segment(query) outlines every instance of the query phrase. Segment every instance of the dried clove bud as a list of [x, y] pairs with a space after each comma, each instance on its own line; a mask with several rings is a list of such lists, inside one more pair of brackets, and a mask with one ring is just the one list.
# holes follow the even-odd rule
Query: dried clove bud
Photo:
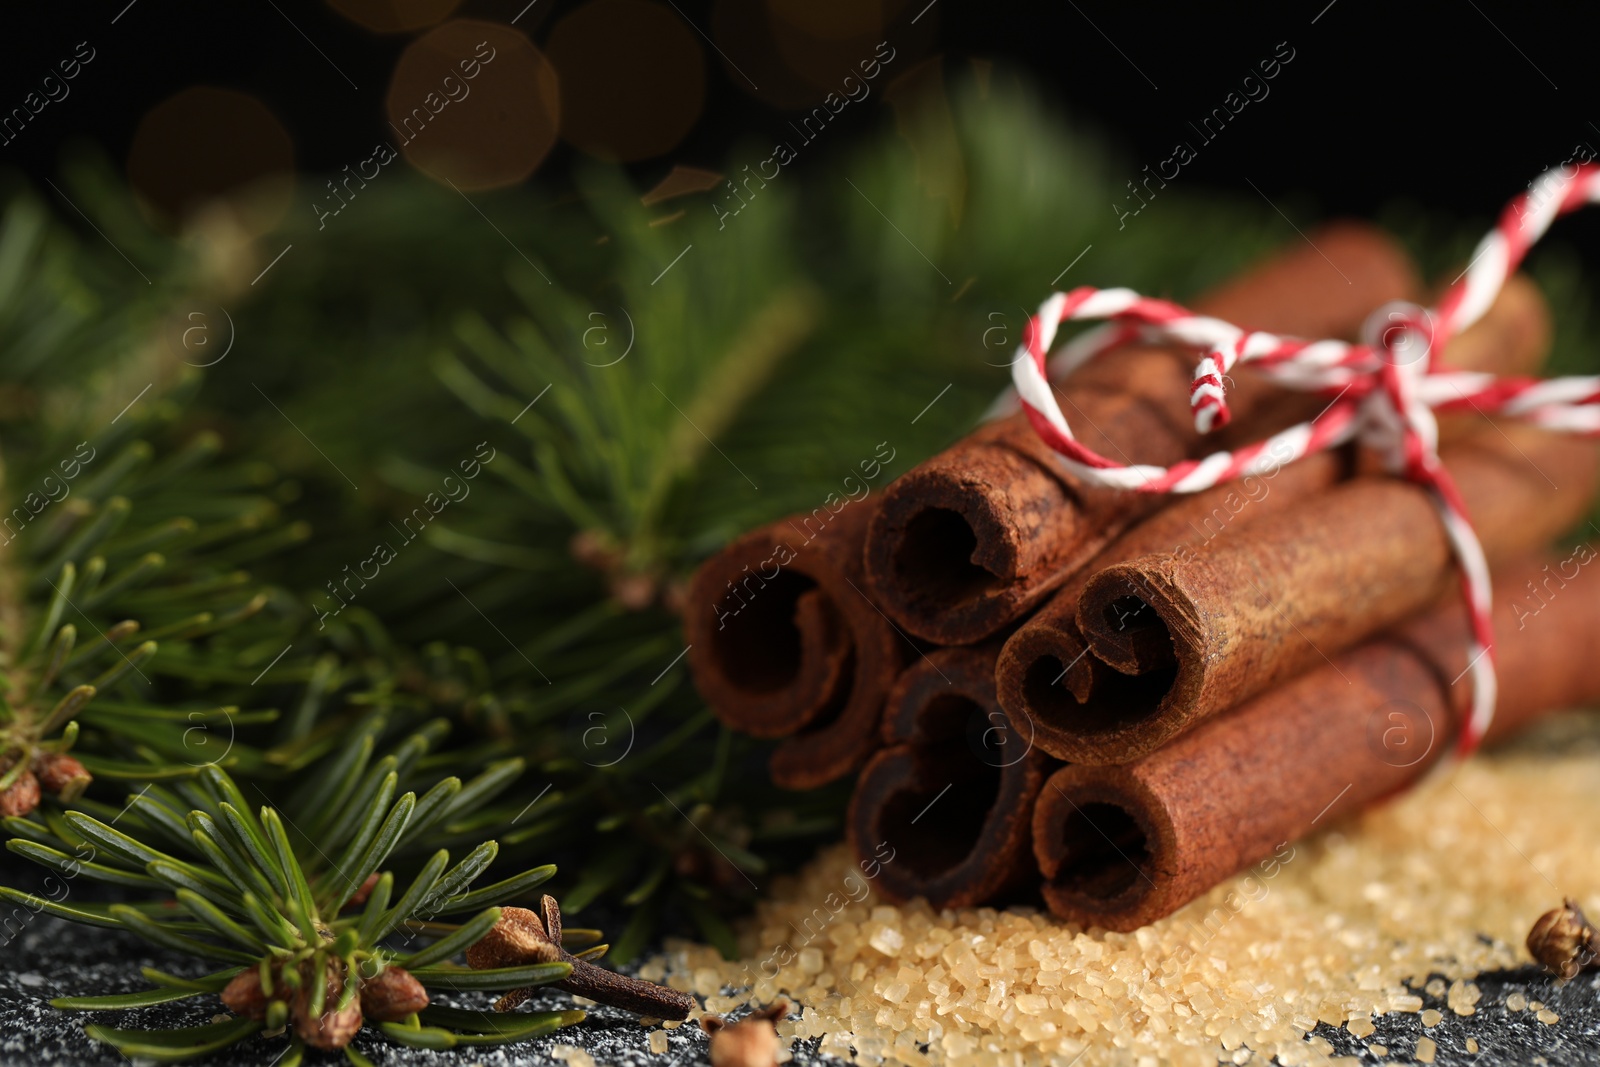
[[[599, 967], [567, 952], [561, 945], [562, 922], [558, 902], [548, 894], [541, 899], [542, 916], [529, 909], [504, 906], [499, 922], [464, 954], [468, 964], [476, 970], [565, 961], [572, 966], [572, 973], [555, 987], [585, 998], [645, 1016], [683, 1021], [697, 1004], [690, 995]], [[535, 991], [527, 987], [506, 993], [495, 1005], [496, 1011], [508, 1011], [525, 1001]]]
[[40, 802], [41, 793], [39, 779], [29, 770], [24, 770], [18, 778], [7, 788], [0, 792], [0, 817], [24, 816], [34, 811]]
[[700, 1018], [701, 1027], [710, 1037], [710, 1058], [712, 1067], [776, 1067], [779, 1042], [774, 1023], [788, 1015], [791, 1007], [788, 1001], [781, 998], [765, 1008], [752, 1012], [737, 1022], [730, 1024], [720, 1016], [706, 1015]]
[[574, 561], [587, 568], [604, 573], [612, 572], [623, 564], [624, 554], [617, 546], [611, 535], [598, 529], [584, 529], [574, 534], [569, 542], [569, 551]]
[[252, 967], [245, 970], [231, 980], [219, 994], [224, 1006], [237, 1015], [258, 1021], [265, 1020], [269, 1000], [262, 987], [259, 968]]
[[361, 999], [355, 996], [342, 1011], [338, 1006], [343, 991], [344, 977], [341, 968], [330, 964], [319, 978], [324, 984], [323, 1011], [318, 1015], [311, 1015], [311, 985], [318, 977], [307, 974], [291, 996], [290, 1013], [296, 1034], [309, 1046], [324, 1050], [344, 1049], [364, 1024]]
[[70, 802], [78, 798], [92, 781], [92, 777], [79, 760], [63, 753], [39, 753], [33, 760], [32, 769], [44, 791], [57, 796], [64, 802]]
[[342, 964], [330, 962], [323, 971], [324, 997], [320, 1015], [311, 1015], [312, 961], [305, 961], [286, 975], [274, 965], [274, 994], [269, 997], [262, 986], [259, 967], [251, 967], [233, 978], [219, 995], [225, 1007], [239, 1016], [265, 1022], [275, 1004], [281, 1012], [285, 1006], [299, 1039], [313, 1047], [326, 1050], [343, 1049], [363, 1026], [366, 1012], [370, 1008], [373, 1021], [398, 1021], [428, 1005], [428, 996], [420, 982], [402, 968], [390, 966], [373, 979], [362, 982], [358, 993], [342, 1011], [338, 1006], [344, 989], [345, 976]]
[[661, 582], [655, 574], [628, 571], [626, 553], [607, 532], [594, 529], [586, 529], [574, 534], [569, 543], [569, 553], [578, 564], [599, 573], [607, 578], [612, 597], [628, 611], [641, 611], [651, 606], [656, 599]]
[[363, 1016], [359, 1000], [353, 1000], [348, 1006], [341, 1010], [336, 1007], [328, 1009], [322, 1015], [312, 1018], [305, 1011], [290, 1007], [296, 1034], [309, 1046], [325, 1050], [342, 1050], [363, 1027]]
[[1547, 912], [1536, 921], [1527, 938], [1527, 947], [1533, 958], [1563, 980], [1569, 980], [1593, 964], [1600, 953], [1600, 936], [1584, 915], [1575, 900], [1566, 897], [1562, 907]]
[[627, 573], [619, 573], [612, 577], [610, 583], [610, 591], [613, 598], [625, 609], [636, 612], [645, 610], [655, 601], [658, 585], [657, 580], [649, 574]]
[[430, 999], [421, 982], [403, 968], [391, 964], [376, 976], [362, 981], [359, 989], [361, 1010], [365, 1017], [375, 1022], [391, 1022], [400, 1021], [428, 1006]]

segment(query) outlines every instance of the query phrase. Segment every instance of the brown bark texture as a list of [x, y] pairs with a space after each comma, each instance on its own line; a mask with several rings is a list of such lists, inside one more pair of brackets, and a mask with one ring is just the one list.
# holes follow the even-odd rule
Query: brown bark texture
[[[1066, 471], [1020, 413], [986, 425], [891, 484], [869, 530], [865, 552], [869, 590], [883, 610], [911, 635], [943, 645], [979, 642], [1032, 610], [1075, 570], [1133, 522], [1163, 505], [1156, 497], [1090, 487]], [[1196, 302], [1195, 309], [1243, 326], [1314, 338], [1351, 336], [1371, 312], [1385, 302], [1414, 296], [1418, 286], [1408, 258], [1386, 235], [1368, 226], [1344, 222], [1314, 232], [1314, 245], [1294, 245]], [[1124, 462], [1171, 465], [1205, 446], [1194, 427], [1188, 401], [1195, 354], [1171, 348], [1134, 346], [1105, 355], [1072, 375], [1059, 388], [1062, 409], [1082, 442], [1099, 453]], [[1235, 426], [1277, 420], [1287, 412], [1309, 417], [1323, 403], [1277, 390], [1248, 367], [1236, 369], [1230, 396]]]
[[[1470, 705], [1467, 611], [1454, 592], [1439, 608], [1201, 726], [1138, 761], [1120, 766], [1070, 765], [1052, 774], [1034, 811], [1033, 840], [1048, 905], [1061, 918], [1103, 928], [1128, 932], [1170, 914], [1223, 880], [1306, 834], [1412, 784], [1452, 747]], [[1500, 699], [1488, 743], [1506, 739], [1546, 714], [1600, 701], [1600, 597], [1583, 584], [1600, 580], [1583, 569], [1595, 553], [1586, 547], [1563, 557], [1538, 557], [1504, 569], [1494, 589]], [[1530, 586], [1546, 591], [1537, 601], [1529, 597]]]

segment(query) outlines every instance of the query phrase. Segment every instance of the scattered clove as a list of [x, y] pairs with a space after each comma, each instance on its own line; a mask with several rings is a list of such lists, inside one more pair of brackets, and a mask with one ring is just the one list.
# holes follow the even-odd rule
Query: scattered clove
[[76, 800], [93, 779], [79, 760], [63, 753], [43, 752], [36, 754], [24, 768], [17, 768], [18, 759], [28, 759], [25, 755], [20, 756], [14, 753], [0, 760], [0, 774], [12, 779], [9, 785], [0, 790], [0, 817], [26, 816], [37, 808], [44, 794], [56, 795], [64, 802]]
[[374, 977], [362, 980], [359, 989], [359, 998], [361, 1009], [366, 1018], [374, 1022], [398, 1022], [427, 1007], [430, 1001], [427, 991], [420, 981], [403, 968], [391, 964]]
[[1583, 970], [1593, 966], [1600, 951], [1600, 935], [1587, 919], [1575, 900], [1566, 897], [1562, 907], [1548, 911], [1536, 921], [1527, 938], [1527, 946], [1532, 957], [1561, 979], [1570, 980]]
[[700, 1025], [710, 1038], [710, 1058], [712, 1067], [776, 1067], [779, 1042], [775, 1027], [775, 1021], [786, 1017], [791, 1009], [790, 1001], [781, 998], [764, 1008], [753, 1011], [739, 1021], [730, 1024], [721, 1016], [710, 1014], [701, 1016]]
[[261, 967], [250, 967], [232, 979], [220, 994], [224, 1006], [237, 1015], [260, 1021], [270, 1021], [276, 1004], [279, 1019], [290, 1019], [299, 1038], [312, 1047], [327, 1050], [344, 1048], [367, 1020], [375, 1022], [399, 1021], [428, 1006], [429, 997], [421, 982], [401, 967], [390, 965], [371, 978], [359, 979], [357, 996], [344, 997], [345, 976], [343, 962], [329, 961], [322, 973], [323, 996], [320, 1004], [313, 1003], [315, 978], [311, 973], [312, 961], [306, 960], [286, 973], [281, 964], [271, 967], [271, 991], [263, 987]]
[[364, 1024], [361, 999], [354, 996], [347, 998], [343, 996], [346, 979], [342, 964], [330, 960], [320, 977], [323, 984], [323, 996], [319, 999], [314, 988], [319, 976], [308, 973], [311, 969], [309, 963], [302, 972], [303, 980], [293, 989], [288, 1012], [296, 1033], [306, 1045], [323, 1050], [336, 1050], [345, 1048]]
[[626, 552], [610, 534], [596, 529], [588, 529], [577, 532], [569, 541], [569, 553], [579, 565], [599, 573], [607, 579], [612, 597], [628, 611], [642, 611], [654, 603], [662, 586], [658, 576], [652, 573], [629, 570]]
[[93, 779], [81, 762], [65, 753], [45, 752], [35, 756], [31, 767], [44, 791], [56, 795], [64, 802], [70, 802], [77, 799]]
[[[571, 975], [553, 985], [575, 995], [645, 1016], [683, 1021], [696, 1006], [693, 996], [602, 968], [568, 953], [561, 945], [562, 921], [558, 902], [548, 894], [541, 899], [542, 915], [526, 908], [503, 907], [501, 918], [484, 937], [466, 950], [465, 958], [473, 969], [491, 969], [561, 961], [572, 965]], [[528, 999], [535, 990], [526, 987], [506, 993], [495, 1005], [496, 1011], [509, 1011]]]
[[41, 797], [40, 783], [31, 770], [24, 770], [10, 786], [0, 791], [0, 816], [7, 817], [27, 815], [37, 808]]
[[247, 968], [232, 979], [219, 994], [225, 1007], [238, 1016], [260, 1021], [265, 1019], [270, 999], [262, 987], [260, 968]]

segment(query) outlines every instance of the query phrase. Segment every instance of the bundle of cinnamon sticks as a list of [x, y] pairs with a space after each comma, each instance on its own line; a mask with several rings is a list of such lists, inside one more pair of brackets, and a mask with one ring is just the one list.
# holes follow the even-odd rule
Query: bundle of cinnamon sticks
[[[1427, 490], [1385, 474], [1358, 450], [1325, 452], [1190, 496], [1145, 495], [1094, 488], [1069, 475], [1020, 414], [984, 426], [871, 497], [771, 524], [739, 539], [700, 567], [686, 600], [691, 669], [701, 693], [726, 725], [777, 740], [769, 771], [778, 785], [804, 790], [855, 775], [847, 833], [864, 858], [889, 841], [899, 857], [878, 878], [885, 894], [953, 907], [1041, 896], [1053, 913], [1085, 925], [1127, 931], [1158, 919], [1290, 841], [1411, 784], [1448, 753], [1469, 706], [1467, 611], [1456, 588], [1456, 561]], [[1600, 478], [1600, 453], [1591, 441], [1460, 415], [1440, 423], [1441, 451], [1495, 573], [1499, 701], [1491, 742], [1544, 714], [1600, 700], [1600, 595], [1576, 589], [1592, 550], [1547, 554], [1591, 508]], [[1168, 464], [1264, 436], [1314, 415], [1329, 398], [1287, 393], [1240, 367], [1228, 389], [1234, 419], [1218, 441], [1195, 434], [1189, 404], [1192, 353], [1128, 345], [1054, 386], [1086, 446], [1126, 463]], [[1375, 306], [1420, 295], [1414, 267], [1387, 235], [1362, 224], [1337, 224], [1317, 231], [1198, 301], [1196, 310], [1255, 328], [1304, 337], [1352, 337]], [[1532, 283], [1513, 277], [1488, 313], [1441, 353], [1446, 365], [1509, 375], [1535, 372], [1551, 339], [1548, 311]]]

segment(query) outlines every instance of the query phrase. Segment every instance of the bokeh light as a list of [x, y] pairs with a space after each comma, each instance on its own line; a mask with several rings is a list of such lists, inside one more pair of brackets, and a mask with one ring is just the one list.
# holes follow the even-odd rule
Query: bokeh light
[[430, 176], [465, 190], [496, 188], [518, 183], [533, 173], [555, 143], [559, 127], [561, 94], [555, 68], [521, 31], [500, 23], [458, 18], [434, 28], [408, 45], [398, 60], [386, 97], [386, 110], [395, 140], [410, 163]]
[[806, 81], [791, 69], [778, 49], [771, 21], [764, 5], [754, 0], [716, 0], [711, 16], [711, 31], [728, 78], [743, 91], [772, 106], [793, 110], [808, 108], [820, 102], [826, 93]]
[[179, 226], [205, 207], [223, 202], [246, 233], [256, 236], [271, 229], [282, 217], [292, 200], [295, 159], [294, 144], [281, 122], [258, 98], [234, 90], [194, 85], [157, 104], [141, 119], [135, 131], [127, 162], [128, 177], [142, 205], [162, 225]]
[[912, 43], [926, 39], [933, 15], [925, 14], [914, 28], [907, 25], [908, 0], [717, 0], [711, 15], [711, 31], [729, 78], [745, 91], [772, 106], [791, 110], [808, 109], [822, 102], [828, 93], [843, 94], [846, 77], [861, 81], [861, 63], [873, 60], [878, 44], [889, 39], [894, 52], [904, 56]]
[[800, 31], [817, 40], [882, 39], [875, 37], [886, 23], [884, 0], [765, 0], [768, 13], [775, 22]]
[[859, 77], [858, 62], [871, 57], [877, 44], [887, 39], [887, 0], [806, 0], [804, 4], [791, 0], [765, 0], [771, 30], [780, 56], [804, 81], [825, 91], [837, 91], [846, 77]]
[[348, 19], [370, 30], [381, 33], [393, 33], [414, 31], [437, 23], [451, 14], [460, 4], [462, 0], [328, 0], [331, 7]]
[[678, 144], [699, 118], [705, 99], [705, 57], [695, 34], [669, 7], [647, 0], [592, 0], [561, 20], [553, 29], [546, 48], [559, 75], [563, 100], [561, 136], [588, 154], [613, 162], [631, 162], [665, 154]]

